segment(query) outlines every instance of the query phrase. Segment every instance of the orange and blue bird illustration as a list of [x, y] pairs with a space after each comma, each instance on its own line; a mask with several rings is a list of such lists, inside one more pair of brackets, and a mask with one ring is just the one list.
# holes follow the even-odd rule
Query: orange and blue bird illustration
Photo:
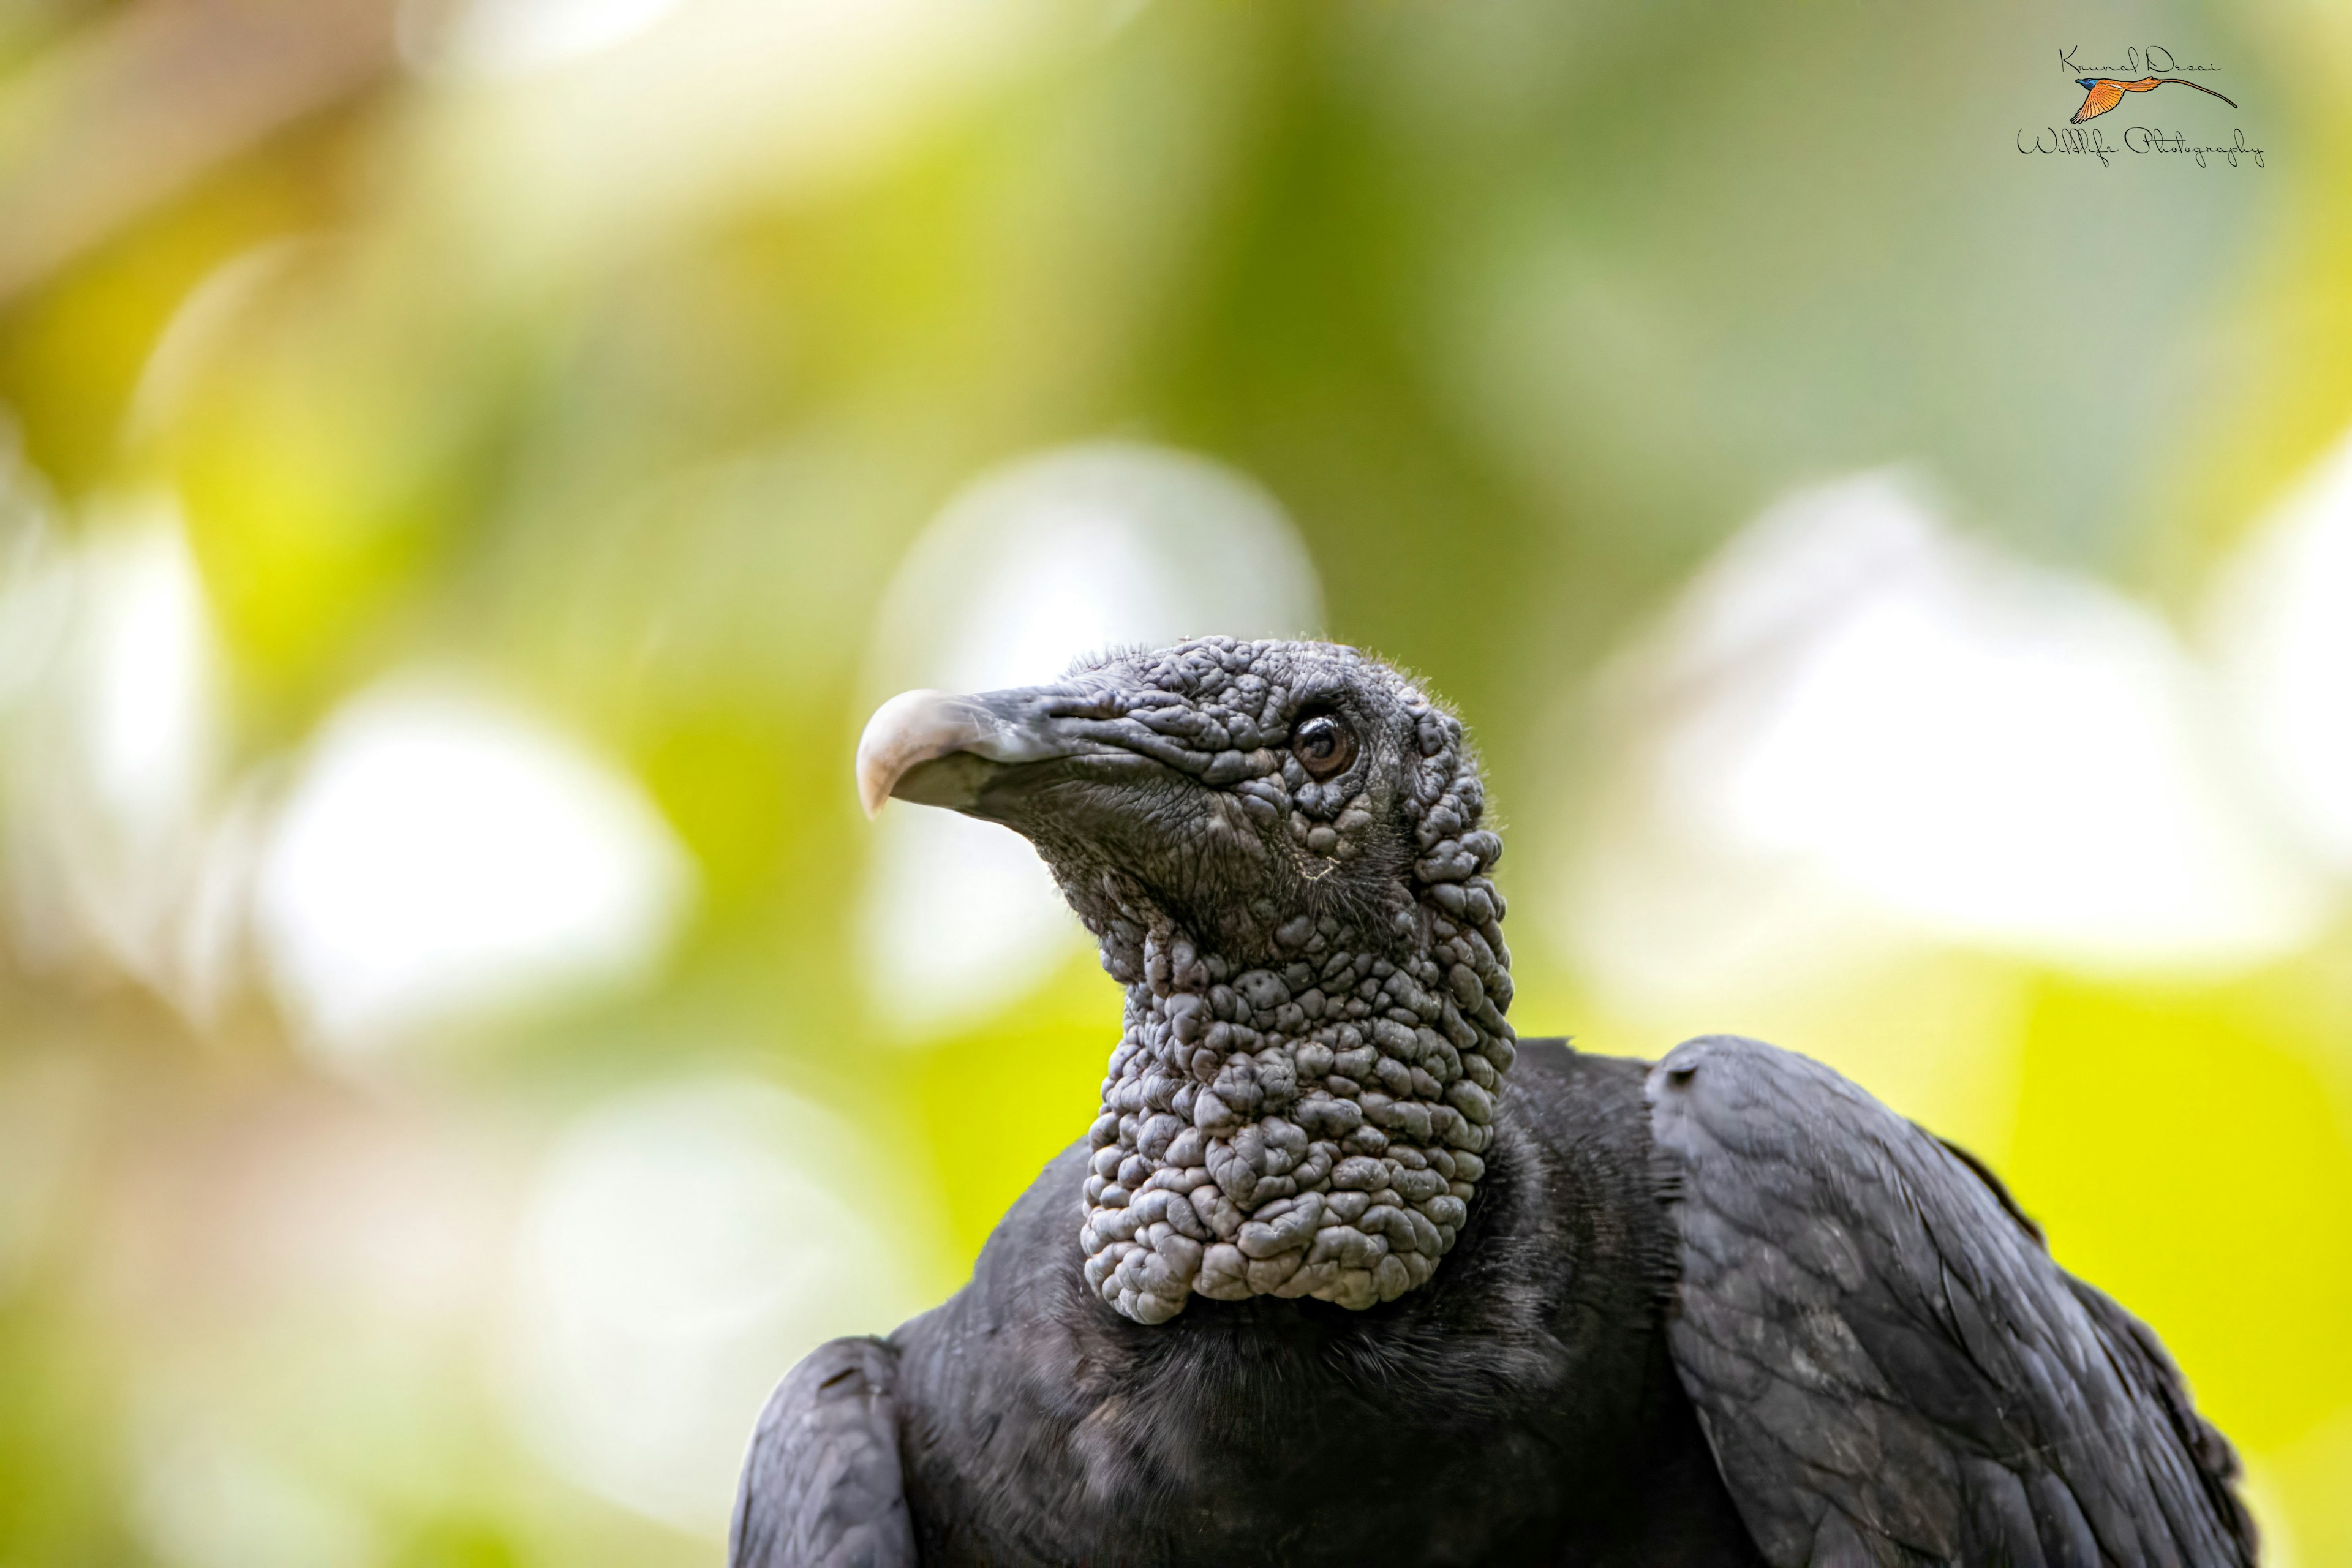
[[2086, 89], [2086, 97], [2069, 122], [2079, 124], [2105, 113], [2116, 107], [2126, 92], [2147, 92], [2163, 84], [2169, 83], [2189, 86], [2221, 99], [2235, 109], [2235, 102], [2215, 90], [2186, 79], [2150, 76], [2140, 79], [2128, 81], [2105, 78], [2077, 79], [2077, 85]]

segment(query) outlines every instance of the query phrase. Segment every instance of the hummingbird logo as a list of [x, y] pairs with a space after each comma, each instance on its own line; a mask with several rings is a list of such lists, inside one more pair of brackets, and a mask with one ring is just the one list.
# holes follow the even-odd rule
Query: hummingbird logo
[[2126, 92], [2147, 92], [2167, 83], [2189, 86], [2220, 99], [2235, 109], [2235, 102], [2215, 90], [2186, 79], [2151, 76], [2129, 81], [2108, 78], [2077, 79], [2077, 85], [2086, 89], [2086, 97], [2069, 122], [2079, 124], [2106, 113], [2117, 106]]

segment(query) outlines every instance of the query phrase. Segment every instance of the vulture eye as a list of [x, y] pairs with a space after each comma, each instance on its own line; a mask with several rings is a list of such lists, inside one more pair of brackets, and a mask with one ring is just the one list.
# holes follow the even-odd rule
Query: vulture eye
[[1325, 713], [1305, 720], [1293, 730], [1291, 750], [1309, 776], [1318, 780], [1327, 779], [1344, 770], [1357, 755], [1357, 741], [1349, 727], [1338, 718]]

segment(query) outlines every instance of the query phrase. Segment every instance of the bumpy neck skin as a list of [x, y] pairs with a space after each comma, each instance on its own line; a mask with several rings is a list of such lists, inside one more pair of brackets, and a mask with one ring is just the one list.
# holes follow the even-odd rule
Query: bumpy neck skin
[[1209, 637], [1083, 660], [1055, 684], [970, 695], [906, 692], [877, 710], [858, 746], [858, 787], [870, 810], [889, 797], [942, 806], [1008, 826], [1034, 843], [1074, 910], [1101, 942], [1105, 969], [1129, 990], [1124, 1034], [1111, 1059], [1093, 1142], [1083, 1236], [1089, 1281], [1116, 1310], [1145, 1324], [1173, 1318], [1191, 1298], [1312, 1297], [1362, 1310], [1426, 1282], [1459, 1231], [1482, 1174], [1501, 1081], [1514, 1057], [1503, 901], [1487, 877], [1503, 846], [1481, 823], [1484, 790], [1462, 723], [1407, 675], [1376, 658], [1332, 643]]
[[1480, 798], [1475, 784], [1423, 816], [1410, 904], [1372, 931], [1334, 915], [1296, 915], [1274, 928], [1275, 962], [1230, 963], [1149, 907], [1129, 904], [1097, 924], [1106, 969], [1127, 984], [1124, 1034], [1112, 1055], [1095, 1125], [1082, 1238], [1088, 1283], [1126, 1317], [1148, 1324], [1175, 1317], [1193, 1292], [1220, 1300], [1311, 1297], [1361, 1310], [1426, 1282], [1457, 1236], [1483, 1171], [1502, 1079], [1513, 1063], [1508, 954], [1499, 925], [1506, 906], [1486, 874], [1502, 849], [1496, 835], [1476, 829]]

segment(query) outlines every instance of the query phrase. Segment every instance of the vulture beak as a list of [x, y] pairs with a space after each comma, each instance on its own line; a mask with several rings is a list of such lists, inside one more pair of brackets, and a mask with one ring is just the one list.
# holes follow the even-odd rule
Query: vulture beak
[[869, 720], [857, 748], [856, 768], [860, 801], [868, 817], [877, 816], [889, 797], [965, 811], [976, 804], [982, 785], [1004, 767], [1063, 758], [1107, 749], [1058, 732], [1046, 705], [1061, 694], [1051, 689], [1016, 689], [963, 697], [926, 689], [906, 691], [884, 703]]

